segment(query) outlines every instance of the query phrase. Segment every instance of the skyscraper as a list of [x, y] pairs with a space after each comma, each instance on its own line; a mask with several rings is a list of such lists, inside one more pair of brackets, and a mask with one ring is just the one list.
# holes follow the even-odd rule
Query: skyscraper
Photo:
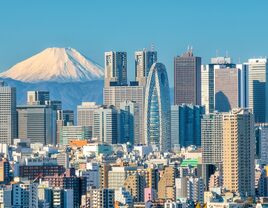
[[175, 105], [171, 106], [171, 137], [172, 147], [178, 145], [181, 147], [187, 147], [191, 145], [200, 146], [201, 146], [201, 118], [204, 113], [205, 113], [205, 109], [203, 106], [188, 104], [183, 104], [181, 105]]
[[155, 63], [151, 68], [148, 76], [145, 95], [145, 109], [144, 116], [145, 114], [144, 123], [144, 127], [145, 141], [147, 145], [154, 145], [162, 151], [166, 151], [170, 150], [171, 146], [171, 127], [170, 106], [170, 102], [169, 87], [168, 78], [165, 66], [160, 63]]
[[138, 144], [140, 139], [139, 137], [140, 133], [139, 114], [139, 108], [136, 102], [127, 100], [128, 101], [122, 102], [120, 104], [120, 141], [121, 139], [120, 143], [125, 143], [129, 142], [132, 144]]
[[268, 65], [266, 57], [265, 59], [249, 59], [248, 62], [248, 85], [249, 108], [253, 109], [253, 113], [255, 116], [255, 122], [262, 123], [266, 121], [267, 121], [268, 105], [266, 104], [268, 97], [266, 91], [268, 90], [266, 89], [268, 85], [266, 85], [268, 73]]
[[107, 87], [103, 89], [104, 105], [112, 105], [116, 107], [118, 109], [120, 109], [120, 104], [128, 100], [131, 101], [136, 102], [136, 103], [138, 107], [138, 113], [137, 122], [139, 123], [139, 127], [135, 130], [135, 132], [139, 131], [139, 135], [135, 136], [134, 143], [137, 144], [145, 144], [144, 137], [144, 92], [145, 90], [143, 86], [135, 86], [129, 85], [131, 86], [115, 86]]
[[253, 115], [251, 111], [247, 109], [234, 109], [228, 113], [223, 113], [223, 175], [224, 187], [228, 190], [238, 193], [242, 196], [250, 196], [254, 197], [255, 193], [255, 189], [254, 185], [255, 181], [255, 173], [254, 169], [255, 165], [254, 161], [255, 153], [255, 146], [254, 123], [254, 119]]
[[222, 157], [223, 151], [223, 144], [222, 129], [222, 125], [223, 121], [222, 118], [222, 114], [217, 112], [216, 112], [204, 115], [201, 121], [201, 132], [202, 154], [202, 163], [205, 164], [212, 164], [214, 165], [221, 164], [223, 159]]
[[82, 102], [82, 104], [77, 106], [77, 125], [80, 126], [87, 126], [92, 127], [93, 125], [93, 118], [94, 110], [98, 108], [99, 106], [94, 102]]
[[127, 85], [127, 53], [125, 52], [117, 52], [111, 51], [109, 52], [105, 52], [105, 87], [114, 86], [118, 86]]
[[207, 65], [202, 65], [201, 70], [201, 93], [202, 97], [201, 102], [206, 108], [206, 113], [213, 113], [215, 109], [219, 111], [223, 111], [228, 112], [232, 108], [236, 107], [240, 107], [241, 105], [246, 106], [245, 103], [247, 92], [246, 93], [247, 87], [246, 70], [244, 70], [244, 65], [240, 64], [233, 64], [230, 57], [217, 57], [215, 58], [211, 58], [211, 63]]
[[256, 144], [256, 153], [257, 159], [259, 159], [261, 164], [266, 165], [264, 164], [268, 164], [268, 127], [267, 123], [258, 125], [255, 126]]
[[192, 50], [189, 50], [181, 56], [179, 56], [175, 57], [174, 62], [174, 103], [175, 105], [179, 105], [184, 103], [186, 104], [201, 105], [201, 58], [199, 57], [195, 57], [192, 52]]
[[214, 87], [215, 91], [215, 110], [219, 111], [220, 112], [229, 112], [231, 109], [240, 107], [241, 105], [241, 83], [240, 85], [241, 77], [241, 73], [239, 69], [237, 68], [215, 68], [215, 73], [214, 71], [215, 79], [214, 81], [215, 85]]
[[139, 84], [141, 86], [145, 86], [148, 74], [152, 65], [157, 62], [157, 52], [155, 51], [150, 51], [142, 50], [144, 51], [139, 51], [135, 52], [135, 74], [136, 80]]
[[4, 143], [11, 144], [13, 143], [13, 139], [17, 137], [17, 126], [16, 105], [16, 88], [5, 86], [4, 82], [0, 82], [0, 143]]
[[25, 139], [30, 139], [31, 143], [54, 144], [56, 143], [56, 111], [53, 110], [50, 106], [44, 105], [27, 105], [23, 106], [19, 106], [17, 107], [18, 119], [18, 138]]
[[94, 114], [93, 137], [98, 139], [99, 143], [100, 142], [111, 144], [115, 144], [117, 143], [120, 136], [118, 125], [119, 125], [119, 119], [118, 112], [114, 106], [102, 106], [96, 110], [95, 109]]
[[212, 64], [208, 64], [210, 65], [202, 65], [201, 68], [201, 104], [206, 107], [205, 108], [206, 113], [213, 113], [214, 109], [215, 109], [214, 104], [214, 68]]

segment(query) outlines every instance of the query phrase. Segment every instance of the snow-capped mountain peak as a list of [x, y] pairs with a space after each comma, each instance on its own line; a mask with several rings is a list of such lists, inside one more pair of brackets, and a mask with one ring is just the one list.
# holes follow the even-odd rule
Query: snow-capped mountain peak
[[83, 56], [79, 52], [72, 48], [47, 48], [41, 52], [15, 65], [8, 70], [0, 74], [0, 78], [9, 78], [25, 82], [32, 82], [30, 83], [46, 81], [61, 82], [81, 82], [85, 81], [98, 80], [103, 78], [103, 69], [99, 65]]

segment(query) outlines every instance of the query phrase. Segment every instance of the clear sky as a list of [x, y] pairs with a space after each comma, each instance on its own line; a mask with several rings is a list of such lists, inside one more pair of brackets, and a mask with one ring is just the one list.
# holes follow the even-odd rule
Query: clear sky
[[235, 62], [244, 61], [251, 57], [268, 56], [268, 0], [136, 0], [27, 0], [10, 0], [6, 1], [0, 0], [0, 71], [6, 70], [16, 63], [35, 54], [48, 47], [73, 47], [103, 66], [104, 51], [115, 50], [128, 51], [128, 64], [129, 80], [134, 77], [134, 51], [145, 48], [149, 48], [153, 42], [158, 53], [159, 61], [164, 63], [168, 70], [171, 87], [173, 84], [173, 58], [186, 50], [188, 45], [193, 45], [194, 54], [203, 57], [202, 63], [207, 63], [210, 57], [215, 56], [217, 50], [219, 55], [225, 55], [227, 50]]

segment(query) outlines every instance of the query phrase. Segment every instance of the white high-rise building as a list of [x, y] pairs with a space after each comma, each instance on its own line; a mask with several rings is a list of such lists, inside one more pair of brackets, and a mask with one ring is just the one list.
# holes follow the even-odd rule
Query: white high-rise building
[[77, 125], [80, 126], [88, 126], [92, 127], [93, 125], [93, 118], [94, 110], [98, 108], [99, 106], [94, 102], [82, 102], [82, 104], [77, 106]]
[[255, 117], [255, 122], [260, 123], [266, 122], [268, 120], [267, 116], [268, 112], [267, 108], [268, 108], [267, 102], [268, 96], [267, 94], [268, 90], [268, 85], [266, 84], [268, 76], [268, 63], [266, 58], [260, 58], [258, 59], [249, 59], [248, 62], [248, 91], [249, 105], [248, 107], [252, 109]]
[[104, 82], [105, 87], [127, 85], [127, 53], [125, 52], [117, 52], [111, 51], [109, 52], [105, 52], [105, 84]]
[[16, 104], [16, 88], [5, 86], [4, 82], [0, 82], [0, 143], [4, 143], [11, 144], [13, 143], [13, 139], [17, 137], [17, 125]]
[[117, 109], [112, 106], [101, 106], [101, 107], [95, 110], [94, 113], [93, 137], [98, 139], [98, 141], [102, 143], [115, 144], [117, 143], [119, 138], [120, 138], [119, 125], [119, 115]]
[[202, 65], [201, 68], [201, 104], [205, 106], [205, 112], [208, 113], [212, 113], [214, 110], [214, 69], [213, 65]]
[[148, 77], [146, 87], [145, 98], [144, 127], [145, 141], [147, 145], [151, 145], [155, 146], [162, 151], [166, 151], [170, 150], [171, 146], [171, 116], [169, 86], [168, 78], [166, 69], [164, 65], [160, 63], [155, 63], [151, 68]]
[[142, 50], [144, 51], [139, 51], [135, 52], [135, 73], [136, 81], [140, 84], [138, 85], [143, 86], [145, 87], [146, 85], [147, 76], [148, 76], [150, 69], [153, 64], [157, 62], [157, 52], [155, 51], [150, 51]]

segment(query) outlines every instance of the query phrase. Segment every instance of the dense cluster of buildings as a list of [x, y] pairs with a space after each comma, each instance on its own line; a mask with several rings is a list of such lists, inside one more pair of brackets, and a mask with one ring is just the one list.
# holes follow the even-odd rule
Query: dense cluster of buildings
[[61, 101], [50, 99], [49, 91], [28, 91], [26, 105], [16, 105], [16, 89], [0, 81], [0, 207], [33, 208], [65, 208], [90, 207], [94, 208], [157, 207], [169, 208], [206, 206], [213, 207], [231, 207], [260, 206], [268, 202], [268, 111], [267, 107], [268, 93], [268, 66], [266, 58], [250, 59], [245, 64], [236, 64], [228, 57], [212, 58], [210, 64], [202, 65], [201, 57], [195, 57], [190, 48], [185, 54], [174, 58], [174, 104], [171, 103], [168, 75], [165, 66], [157, 61], [157, 52], [153, 50], [135, 52], [135, 81], [127, 81], [127, 52], [105, 52], [105, 73], [102, 105], [92, 102], [82, 102], [75, 111], [63, 109]]

